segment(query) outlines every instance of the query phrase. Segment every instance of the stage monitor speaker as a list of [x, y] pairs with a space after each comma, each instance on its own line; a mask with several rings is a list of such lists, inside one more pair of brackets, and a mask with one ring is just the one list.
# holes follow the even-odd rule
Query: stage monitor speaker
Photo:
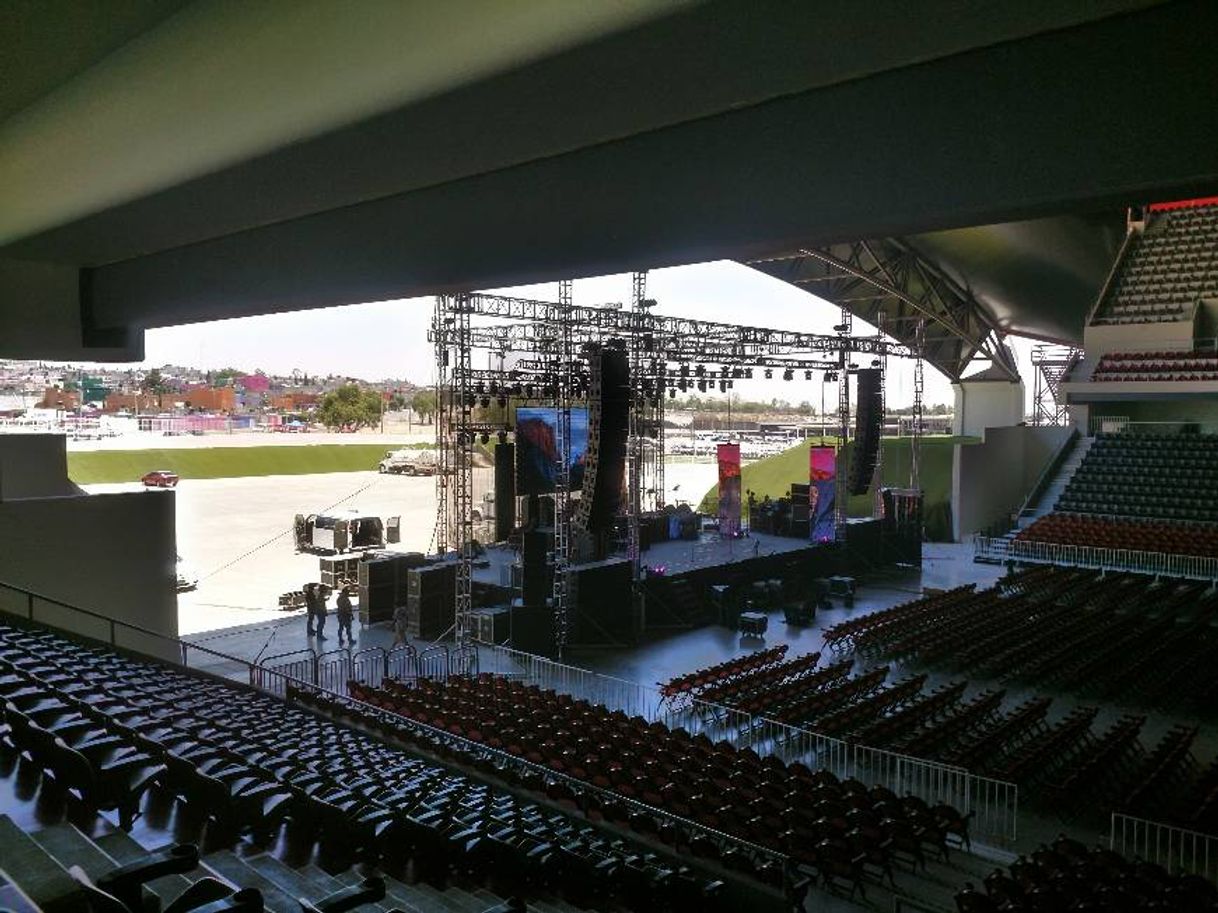
[[882, 372], [878, 369], [858, 369], [857, 376], [857, 401], [855, 413], [855, 437], [848, 479], [850, 495], [858, 495], [867, 493], [875, 470], [880, 445], [883, 417]]
[[495, 510], [495, 541], [500, 542], [507, 541], [516, 525], [515, 447], [513, 443], [498, 443], [495, 447], [494, 496]]

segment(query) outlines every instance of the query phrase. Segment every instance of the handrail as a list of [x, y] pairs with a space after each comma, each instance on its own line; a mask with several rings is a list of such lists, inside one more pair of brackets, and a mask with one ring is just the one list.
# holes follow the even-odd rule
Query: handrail
[[1128, 229], [1098, 296], [1088, 312], [1084, 326], [1090, 326], [1110, 290], [1118, 269], [1123, 262], [1135, 234], [1141, 234], [1140, 230], [1136, 229], [1130, 225]]
[[1039, 563], [1083, 567], [1179, 577], [1201, 580], [1218, 581], [1218, 558], [1159, 552], [1140, 551], [1018, 539], [1008, 540], [977, 536], [974, 540], [974, 553], [976, 558], [1001, 558], [1026, 563]]
[[1017, 513], [1017, 517], [1022, 517], [1024, 513], [1031, 506], [1037, 502], [1049, 482], [1056, 474], [1067, 459], [1067, 451], [1071, 452], [1081, 437], [1078, 428], [1074, 427], [1071, 432], [1058, 448], [1049, 462], [1042, 471], [1039, 477]]

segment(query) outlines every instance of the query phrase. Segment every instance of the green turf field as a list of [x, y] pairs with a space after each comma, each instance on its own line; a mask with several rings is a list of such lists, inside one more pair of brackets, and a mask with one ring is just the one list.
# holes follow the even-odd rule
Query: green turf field
[[108, 483], [137, 481], [147, 472], [158, 469], [172, 470], [185, 479], [203, 479], [250, 476], [288, 475], [376, 470], [378, 463], [389, 449], [401, 449], [385, 443], [373, 444], [333, 444], [286, 446], [231, 447], [74, 452], [68, 454], [69, 477], [78, 484]]
[[[953, 444], [976, 442], [973, 438], [945, 437], [923, 438], [920, 471], [922, 487], [925, 493], [924, 515], [928, 537], [934, 541], [951, 541], [950, 505], [952, 476]], [[787, 496], [792, 482], [807, 480], [809, 472], [807, 448], [821, 441], [813, 438], [784, 452], [743, 466], [743, 491], [753, 490], [758, 501], [768, 495], [774, 499]], [[909, 481], [910, 438], [886, 438], [882, 440], [883, 456], [883, 476], [885, 484], [897, 487], [907, 486]], [[863, 517], [871, 515], [873, 500], [870, 494], [850, 498], [849, 516]], [[713, 513], [717, 507], [717, 484], [707, 492], [700, 505], [700, 510]]]

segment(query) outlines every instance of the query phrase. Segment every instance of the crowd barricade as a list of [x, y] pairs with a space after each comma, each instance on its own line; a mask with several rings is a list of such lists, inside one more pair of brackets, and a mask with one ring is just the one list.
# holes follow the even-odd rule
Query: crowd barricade
[[1021, 563], [1038, 563], [1178, 577], [1213, 581], [1218, 580], [1218, 559], [1207, 557], [1071, 545], [1059, 543], [1001, 539], [977, 536], [974, 540], [975, 557], [982, 560], [997, 561], [1010, 560]]

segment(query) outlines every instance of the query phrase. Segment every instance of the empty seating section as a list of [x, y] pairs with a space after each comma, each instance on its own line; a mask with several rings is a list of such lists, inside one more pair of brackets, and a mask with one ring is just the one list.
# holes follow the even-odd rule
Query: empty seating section
[[74, 643], [53, 634], [0, 626], [0, 689], [12, 744], [92, 810], [116, 810], [125, 827], [137, 816], [141, 797], [148, 789], [165, 790], [193, 814], [208, 821], [208, 838], [226, 834], [269, 843], [287, 821], [295, 834], [314, 841], [329, 858], [372, 861], [409, 871], [416, 878], [442, 889], [453, 878], [489, 878], [520, 893], [550, 892], [581, 906], [595, 898], [644, 909], [703, 910], [714, 903], [717, 884], [626, 840], [612, 837], [580, 820], [482, 783], [267, 695]]
[[1218, 297], [1218, 206], [1212, 204], [1184, 208], [1156, 214], [1141, 235], [1132, 240], [1118, 274], [1092, 320], [1093, 324], [1130, 324], [1191, 319], [1199, 299]]
[[985, 878], [981, 889], [970, 883], [955, 897], [958, 913], [1040, 913], [1044, 911], [1078, 911], [1084, 913], [1140, 913], [1147, 910], [1177, 913], [1208, 913], [1218, 908], [1218, 888], [1198, 875], [1173, 875], [1161, 866], [1141, 861], [1131, 861], [1100, 845], [1093, 848], [1061, 835], [1050, 846], [1042, 845], [1033, 853], [1020, 857], [1006, 869], [997, 869]]
[[1051, 543], [1086, 548], [1097, 548], [1218, 558], [1218, 528], [1181, 523], [1133, 520], [1082, 515], [1051, 513], [1037, 520], [1017, 535], [1018, 541]]
[[692, 695], [700, 697], [708, 689], [747, 679], [752, 673], [781, 663], [789, 647], [785, 645], [733, 658], [715, 666], [678, 676], [659, 686], [664, 697], [674, 697], [678, 695]]
[[[1218, 682], [1212, 671], [1218, 663], [1218, 594], [1205, 582], [1036, 565], [1012, 574], [987, 591], [965, 588], [933, 595], [834, 626], [824, 637], [838, 651], [853, 650], [860, 656], [964, 671], [1000, 681], [1052, 687], [1081, 696], [1155, 707], [1182, 707], [1201, 714], [1213, 714]], [[1146, 717], [1127, 713], [1095, 735], [1096, 706], [1077, 706], [1050, 723], [1051, 698], [1034, 696], [1006, 712], [997, 693], [983, 692], [960, 705], [961, 688], [952, 697], [952, 710], [912, 738], [894, 739], [891, 730], [918, 707], [916, 700], [856, 732], [861, 741], [958, 764], [998, 779], [1014, 781], [1067, 818], [1095, 805], [1210, 833], [1218, 833], [1218, 762], [1203, 772], [1191, 756], [1196, 728], [1173, 728], [1147, 753], [1140, 740]]]
[[1145, 352], [1111, 353], [1103, 355], [1091, 376], [1091, 380], [1097, 382], [1153, 382], [1218, 381], [1218, 351], [1194, 351], [1190, 352]]
[[[791, 763], [678, 730], [505, 678], [484, 674], [473, 679], [451, 678], [444, 683], [421, 680], [414, 686], [388, 680], [378, 688], [351, 682], [352, 696], [366, 703], [526, 759], [629, 800], [637, 800], [709, 828], [791, 856], [812, 871], [824, 884], [865, 892], [865, 875], [889, 880], [899, 859], [922, 868], [927, 856], [946, 857], [950, 839], [968, 843], [968, 818], [944, 803], [933, 807], [913, 796], [898, 797], [886, 789]], [[588, 794], [581, 800], [590, 814], [616, 821], [673, 844], [680, 837], [666, 824], [656, 834], [656, 821], [625, 803]], [[720, 860], [725, 864], [768, 879], [777, 873], [755, 870], [752, 862], [742, 856]], [[696, 855], [718, 853], [709, 840], [694, 838], [688, 850]], [[560, 789], [552, 797], [567, 798]]]
[[1055, 512], [1104, 515], [1177, 522], [1218, 523], [1218, 437], [1206, 435], [1173, 435], [1147, 436], [1127, 434], [1098, 435], [1055, 506]]

